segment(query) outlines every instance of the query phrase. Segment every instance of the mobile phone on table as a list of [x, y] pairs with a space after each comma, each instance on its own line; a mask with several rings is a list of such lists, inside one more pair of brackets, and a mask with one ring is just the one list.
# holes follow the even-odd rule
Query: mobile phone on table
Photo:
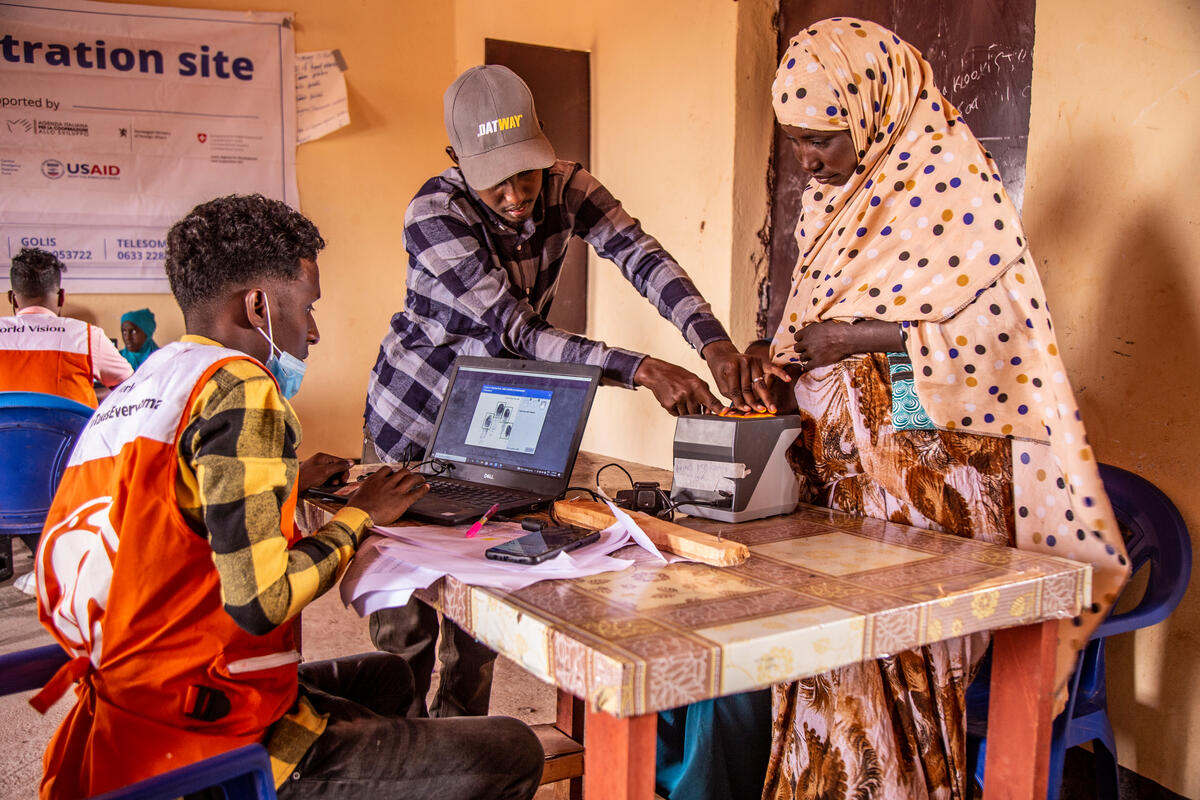
[[574, 526], [557, 526], [544, 528], [496, 546], [488, 548], [485, 552], [485, 556], [490, 559], [527, 564], [537, 564], [554, 557], [560, 553], [578, 548], [595, 541], [600, 537], [600, 532]]

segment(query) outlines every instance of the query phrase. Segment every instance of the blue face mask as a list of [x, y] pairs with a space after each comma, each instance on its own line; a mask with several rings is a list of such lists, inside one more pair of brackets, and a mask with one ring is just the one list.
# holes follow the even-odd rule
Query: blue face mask
[[273, 340], [269, 303], [264, 293], [264, 301], [268, 326], [268, 330], [264, 333], [261, 328], [257, 328], [258, 332], [269, 342], [272, 352], [265, 365], [278, 382], [281, 394], [289, 400], [298, 393], [306, 370], [306, 364], [298, 358], [276, 346]]

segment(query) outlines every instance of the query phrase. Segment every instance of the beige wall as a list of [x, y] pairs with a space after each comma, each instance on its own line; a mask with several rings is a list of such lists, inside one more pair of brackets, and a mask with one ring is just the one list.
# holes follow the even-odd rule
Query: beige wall
[[[1112, 0], [1047, 0], [1037, 5], [1032, 113], [1024, 219], [1054, 313], [1060, 345], [1099, 459], [1145, 475], [1175, 500], [1193, 532], [1200, 532], [1200, 494], [1196, 493], [1198, 434], [1196, 406], [1200, 395], [1200, 197], [1195, 176], [1200, 172], [1200, 10], [1192, 1], [1148, 0], [1135, 8]], [[1194, 755], [1200, 744], [1200, 593], [1192, 590], [1176, 613], [1162, 625], [1112, 640], [1108, 650], [1109, 698], [1121, 762], [1186, 797], [1200, 797], [1200, 762]]]
[[[729, 325], [733, 215], [734, 121], [738, 4], [730, 2], [615, 0], [594, 3], [527, 0], [502, 4], [480, 0], [459, 0], [456, 5], [457, 68], [461, 70], [482, 62], [484, 38], [497, 38], [591, 52], [592, 170], [685, 268], [722, 321]], [[589, 335], [612, 344], [648, 353], [686, 367], [709, 379], [704, 363], [672, 326], [622, 278], [615, 265], [591, 255], [589, 290]], [[586, 448], [658, 465], [669, 466], [674, 423], [645, 388], [635, 392], [609, 387], [599, 391], [584, 442]]]
[[769, 274], [767, 224], [770, 208], [767, 174], [773, 142], [775, 122], [770, 89], [777, 63], [776, 0], [739, 0], [738, 9], [733, 197], [733, 247], [730, 272], [731, 288], [730, 334], [741, 347], [757, 338], [757, 314], [760, 302], [759, 287]]
[[[312, 351], [303, 391], [295, 402], [306, 432], [302, 453], [324, 450], [350, 455], [358, 454], [367, 378], [391, 314], [403, 306], [405, 263], [400, 224], [406, 205], [424, 180], [444, 168], [441, 93], [454, 75], [453, 2], [408, 0], [325, 2], [318, 0], [156, 0], [145, 4], [189, 7], [295, 11], [296, 51], [340, 48], [347, 61], [351, 125], [322, 139], [301, 145], [297, 151], [297, 169], [302, 211], [316, 223], [329, 244], [320, 257], [323, 296], [315, 309], [323, 340]], [[182, 318], [170, 295], [74, 295], [64, 311], [97, 322], [119, 338], [119, 316], [125, 310], [149, 305], [158, 316], [160, 344], [182, 334]]]

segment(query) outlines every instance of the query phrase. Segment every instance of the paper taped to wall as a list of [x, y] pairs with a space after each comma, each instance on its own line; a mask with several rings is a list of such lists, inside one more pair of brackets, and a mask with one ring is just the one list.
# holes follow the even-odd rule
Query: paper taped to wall
[[347, 67], [339, 49], [295, 54], [297, 137], [297, 145], [314, 140], [350, 124], [347, 90], [343, 73]]

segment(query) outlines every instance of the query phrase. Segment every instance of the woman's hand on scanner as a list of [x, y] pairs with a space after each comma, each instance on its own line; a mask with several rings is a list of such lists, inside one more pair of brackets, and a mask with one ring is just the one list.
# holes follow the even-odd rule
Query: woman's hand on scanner
[[[772, 413], [783, 414], [792, 414], [797, 412], [797, 406], [795, 396], [791, 383], [792, 377], [784, 370], [784, 380], [775, 380], [769, 376], [763, 380], [770, 392], [773, 405]], [[760, 340], [750, 344], [746, 349], [745, 353], [747, 357], [756, 359], [762, 362], [765, 370], [767, 365], [772, 363], [770, 357], [771, 343], [766, 340]], [[772, 365], [779, 369], [787, 369], [778, 365]]]
[[789, 383], [791, 379], [785, 371], [766, 360], [739, 352], [730, 340], [710, 343], [701, 354], [708, 364], [721, 394], [730, 399], [731, 407], [744, 412], [754, 411], [775, 413], [778, 409], [773, 396], [772, 386], [776, 379]]

